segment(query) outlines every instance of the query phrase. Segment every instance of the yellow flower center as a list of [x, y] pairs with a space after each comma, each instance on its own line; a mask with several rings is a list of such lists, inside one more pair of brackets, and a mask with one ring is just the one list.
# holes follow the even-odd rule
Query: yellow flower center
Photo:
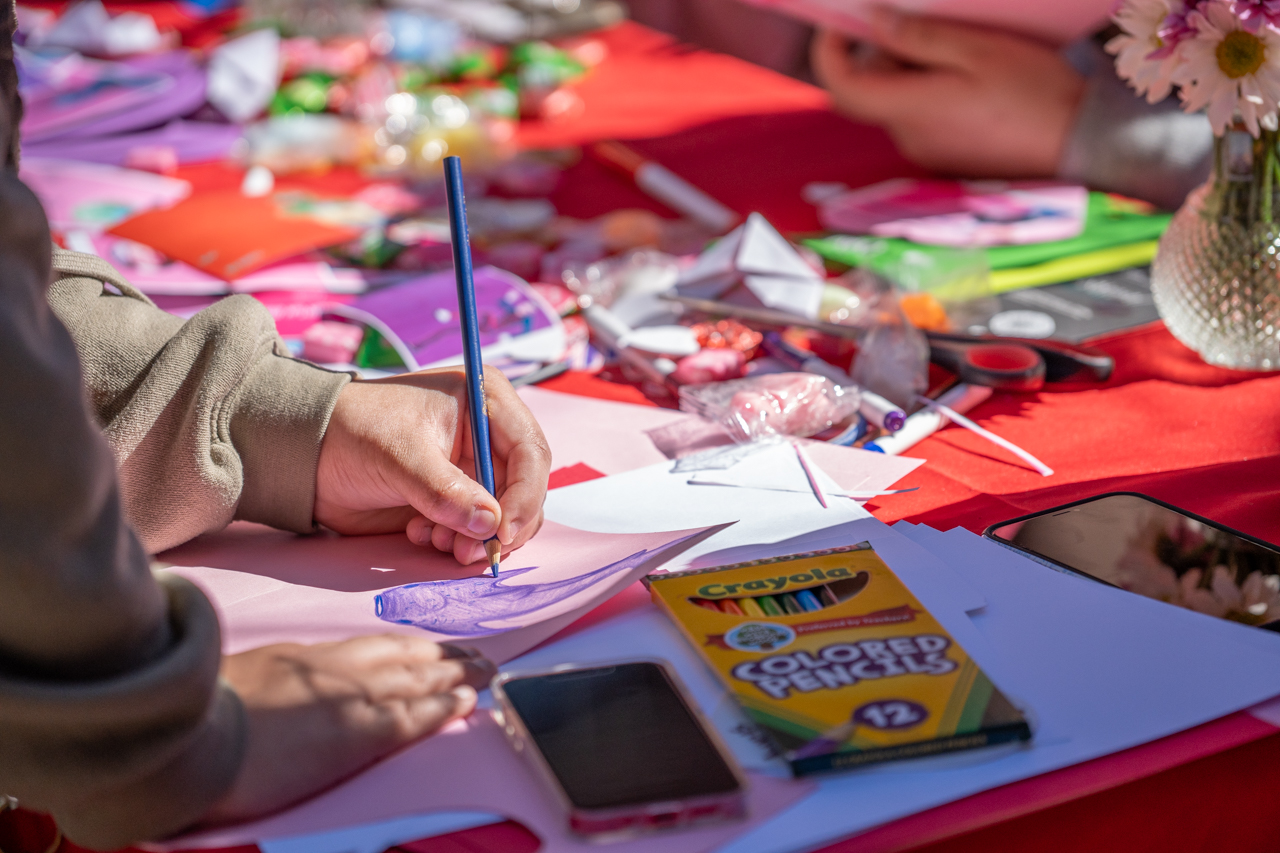
[[1218, 64], [1223, 73], [1231, 79], [1237, 79], [1253, 73], [1262, 65], [1266, 57], [1266, 45], [1256, 36], [1240, 29], [1227, 34], [1217, 47], [1215, 53]]

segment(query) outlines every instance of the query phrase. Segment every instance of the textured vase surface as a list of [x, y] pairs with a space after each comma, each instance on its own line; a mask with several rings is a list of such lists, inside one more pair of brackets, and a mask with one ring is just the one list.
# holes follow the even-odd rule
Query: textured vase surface
[[1244, 158], [1238, 157], [1233, 169], [1221, 157], [1210, 180], [1189, 195], [1162, 238], [1152, 268], [1152, 290], [1158, 310], [1173, 335], [1213, 365], [1246, 370], [1280, 370], [1280, 225], [1280, 197], [1274, 155], [1259, 157], [1257, 166], [1272, 170], [1272, 177], [1264, 181], [1252, 161], [1254, 151], [1265, 151], [1264, 145], [1274, 146], [1275, 139], [1248, 140]]

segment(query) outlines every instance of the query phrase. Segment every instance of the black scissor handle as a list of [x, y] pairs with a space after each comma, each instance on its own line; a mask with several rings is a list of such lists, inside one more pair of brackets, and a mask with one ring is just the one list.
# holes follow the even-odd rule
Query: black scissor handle
[[1046, 370], [1045, 361], [1036, 350], [1019, 343], [1011, 343], [999, 340], [940, 340], [930, 335], [931, 360], [954, 373], [962, 382], [1011, 391], [1035, 391], [1044, 386]]

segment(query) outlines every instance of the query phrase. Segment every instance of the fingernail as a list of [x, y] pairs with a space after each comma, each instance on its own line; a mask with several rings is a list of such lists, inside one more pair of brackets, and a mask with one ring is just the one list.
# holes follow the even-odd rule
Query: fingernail
[[465, 706], [469, 704], [474, 704], [477, 700], [477, 691], [470, 686], [464, 684], [454, 688], [450, 691], [460, 705]]
[[509, 545], [516, 540], [520, 532], [524, 525], [522, 521], [517, 520], [511, 522], [508, 527], [508, 536], [503, 543], [505, 545]]
[[418, 530], [415, 539], [416, 543], [420, 545], [431, 545], [433, 529], [430, 525], [422, 525]]
[[480, 657], [480, 651], [474, 647], [466, 646], [461, 646], [451, 643], [440, 643], [440, 647], [442, 651], [442, 655], [445, 659], [464, 660]]
[[487, 537], [491, 535], [496, 524], [497, 520], [496, 516], [493, 512], [486, 509], [478, 509], [474, 511], [468, 525], [468, 531], [479, 536], [483, 536]]

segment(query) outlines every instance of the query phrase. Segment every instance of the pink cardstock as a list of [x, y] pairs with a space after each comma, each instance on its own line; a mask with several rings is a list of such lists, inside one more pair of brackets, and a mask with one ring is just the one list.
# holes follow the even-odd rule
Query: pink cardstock
[[[486, 577], [480, 565], [461, 567], [450, 556], [411, 544], [402, 533], [349, 538], [325, 533], [303, 537], [243, 522], [161, 554], [174, 571], [202, 586], [216, 605], [223, 625], [224, 651], [229, 654], [273, 642], [321, 642], [390, 631], [419, 632], [435, 640], [463, 642], [501, 663], [529, 650], [647, 573], [720, 528], [647, 534], [587, 533], [547, 521], [537, 538], [505, 559], [499, 580]], [[597, 847], [570, 834], [564, 813], [529, 766], [513, 751], [487, 710], [483, 709], [377, 764], [340, 785], [290, 809], [258, 821], [189, 834], [166, 843], [168, 850], [233, 846], [347, 828], [410, 815], [437, 812], [497, 812], [521, 823], [544, 840], [543, 850], [588, 851]], [[609, 846], [618, 853], [698, 853], [712, 849], [795, 803], [812, 789], [810, 784], [752, 775], [748, 821], [653, 836]], [[431, 604], [415, 616], [439, 630], [385, 621], [390, 599], [405, 591], [433, 593], [424, 600], [408, 595], [409, 610]], [[435, 601], [436, 589], [466, 594]]]
[[[480, 709], [470, 717], [398, 753], [344, 783], [300, 805], [260, 821], [204, 831], [172, 839], [163, 846], [172, 850], [234, 846], [348, 828], [403, 816], [435, 812], [498, 812], [524, 825], [542, 840], [542, 852], [596, 853], [604, 848], [570, 834], [563, 810], [528, 764], [518, 756], [488, 712]], [[813, 790], [812, 783], [750, 773], [747, 820], [688, 830], [660, 833], [607, 845], [609, 853], [701, 853], [718, 847], [797, 802]]]
[[523, 653], [717, 529], [620, 535], [584, 532], [548, 521], [530, 543], [503, 559], [501, 577], [492, 580], [482, 563], [462, 568], [451, 556], [410, 543], [403, 533], [355, 537], [324, 533], [306, 537], [240, 521], [218, 533], [198, 538], [157, 557], [207, 592], [221, 616], [224, 653], [231, 654], [278, 642], [316, 643], [391, 632], [412, 633], [474, 647], [499, 664]]

